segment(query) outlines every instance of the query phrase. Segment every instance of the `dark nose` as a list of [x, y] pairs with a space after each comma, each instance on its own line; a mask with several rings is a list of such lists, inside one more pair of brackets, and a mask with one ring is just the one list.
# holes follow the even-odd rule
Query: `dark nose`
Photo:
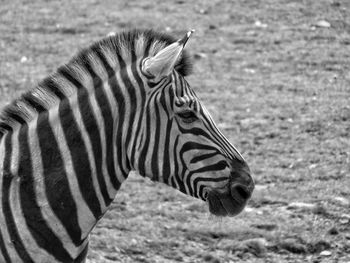
[[253, 189], [241, 184], [235, 184], [231, 185], [231, 195], [234, 199], [240, 203], [244, 203], [245, 202], [251, 197]]
[[231, 184], [230, 188], [232, 197], [233, 197], [238, 201], [244, 202], [248, 200], [251, 196], [255, 185], [250, 173], [250, 170], [247, 164], [243, 163], [239, 163], [239, 164], [232, 165], [231, 180]]

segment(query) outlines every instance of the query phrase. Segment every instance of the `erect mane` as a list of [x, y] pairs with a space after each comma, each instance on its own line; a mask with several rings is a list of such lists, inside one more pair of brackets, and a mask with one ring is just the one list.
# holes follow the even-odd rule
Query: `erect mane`
[[[131, 55], [132, 53], [137, 56], [141, 54], [144, 55], [146, 50], [149, 56], [154, 55], [164, 47], [169, 45], [177, 40], [172, 36], [151, 30], [133, 30], [120, 33], [113, 36], [107, 37], [94, 43], [89, 47], [82, 50], [77, 54], [66, 64], [58, 68], [55, 72], [44, 79], [34, 88], [26, 92], [6, 106], [0, 112], [0, 140], [7, 131], [13, 130], [14, 126], [26, 124], [30, 121], [37, 112], [47, 111], [50, 107], [53, 101], [58, 100], [46, 87], [52, 85], [58, 72], [62, 70], [70, 71], [73, 67], [77, 67], [85, 65], [87, 57], [97, 51], [108, 50], [108, 53], [125, 59], [125, 54]], [[175, 70], [184, 76], [191, 74], [192, 64], [188, 54], [185, 50], [175, 67]]]

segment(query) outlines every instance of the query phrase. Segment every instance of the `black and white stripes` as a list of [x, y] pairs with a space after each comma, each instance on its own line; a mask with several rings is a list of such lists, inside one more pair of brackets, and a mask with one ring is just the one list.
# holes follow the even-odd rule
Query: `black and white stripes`
[[[239, 171], [247, 167], [242, 157], [218, 130], [208, 114], [184, 78], [190, 72], [190, 59], [182, 49], [187, 40], [175, 41], [172, 37], [151, 31], [139, 31], [135, 30], [104, 39], [83, 50], [67, 64], [58, 68], [56, 72], [39, 83], [37, 87], [21, 96], [2, 111], [0, 120], [0, 262], [83, 262], [86, 256], [89, 234], [97, 222], [107, 210], [121, 184], [132, 169], [156, 181], [163, 182], [187, 194], [206, 200], [209, 192], [214, 189], [229, 190], [230, 184], [236, 180], [232, 175], [236, 166]], [[149, 58], [148, 64], [142, 63]], [[247, 185], [253, 184], [248, 179]], [[157, 57], [162, 52], [162, 58]]]

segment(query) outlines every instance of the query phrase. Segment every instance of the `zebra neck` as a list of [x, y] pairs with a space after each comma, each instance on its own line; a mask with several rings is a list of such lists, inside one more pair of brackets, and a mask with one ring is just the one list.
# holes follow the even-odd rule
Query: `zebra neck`
[[[112, 71], [107, 68], [108, 76], [97, 74], [90, 70], [91, 81], [86, 83], [74, 94], [70, 96], [66, 106], [72, 111], [72, 117], [66, 114], [59, 113], [65, 111], [63, 105], [57, 114], [61, 116], [61, 123], [63, 131], [65, 126], [70, 127], [70, 132], [66, 134], [67, 147], [72, 156], [73, 171], [72, 178], [78, 178], [78, 185], [70, 188], [81, 190], [81, 197], [77, 196], [77, 205], [82, 207], [77, 215], [80, 219], [81, 233], [82, 238], [86, 238], [99, 219], [103, 216], [123, 181], [127, 178], [129, 171], [133, 170], [129, 156], [135, 155], [138, 130], [141, 128], [141, 110], [144, 106], [145, 86], [136, 67], [140, 60], [136, 60], [129, 68], [125, 66], [116, 71]], [[82, 218], [91, 220], [85, 222]]]
[[[135, 90], [135, 83], [124, 69], [105, 79], [96, 76], [91, 79], [90, 85], [79, 80], [80, 86], [73, 92], [47, 110], [32, 115], [31, 120], [24, 125], [16, 127], [1, 140], [6, 141], [3, 160], [7, 181], [6, 188], [9, 192], [8, 196], [13, 196], [12, 191], [19, 194], [18, 199], [9, 201], [9, 207], [16, 207], [20, 210], [11, 212], [32, 228], [20, 235], [34, 239], [32, 243], [39, 242], [46, 236], [62, 240], [65, 245], [65, 249], [73, 255], [77, 249], [86, 244], [86, 239], [97, 222], [107, 210], [121, 184], [126, 178], [131, 168], [127, 156], [133, 140], [132, 131], [136, 119], [139, 99], [138, 94]], [[66, 84], [61, 90], [70, 88], [67, 77], [56, 84]], [[32, 193], [31, 197], [26, 195]]]

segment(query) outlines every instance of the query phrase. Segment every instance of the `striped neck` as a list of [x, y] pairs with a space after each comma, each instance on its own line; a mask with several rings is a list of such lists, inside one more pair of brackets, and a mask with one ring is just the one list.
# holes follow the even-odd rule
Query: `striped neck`
[[[134, 31], [117, 35], [100, 41], [82, 51], [67, 64], [58, 68], [56, 72], [42, 81], [36, 88], [24, 94], [4, 109], [0, 115], [0, 139], [3, 173], [0, 183], [3, 193], [5, 218], [0, 224], [6, 224], [9, 230], [9, 235], [5, 236], [6, 240], [18, 241], [14, 248], [26, 261], [31, 255], [22, 255], [25, 245], [21, 240], [32, 240], [33, 244], [46, 244], [46, 237], [56, 242], [44, 248], [51, 255], [62, 256], [61, 261], [69, 261], [67, 253], [73, 258], [80, 253], [86, 243], [86, 239], [97, 222], [107, 210], [121, 184], [133, 168], [128, 157], [133, 156], [137, 145], [136, 135], [141, 127], [141, 115], [145, 105], [146, 84], [141, 77], [139, 66], [142, 59], [155, 53], [175, 40], [170, 37], [149, 31]], [[12, 218], [17, 220], [30, 227], [16, 226]], [[18, 193], [16, 198], [9, 199], [14, 193]], [[19, 234], [16, 228], [25, 229]]]

